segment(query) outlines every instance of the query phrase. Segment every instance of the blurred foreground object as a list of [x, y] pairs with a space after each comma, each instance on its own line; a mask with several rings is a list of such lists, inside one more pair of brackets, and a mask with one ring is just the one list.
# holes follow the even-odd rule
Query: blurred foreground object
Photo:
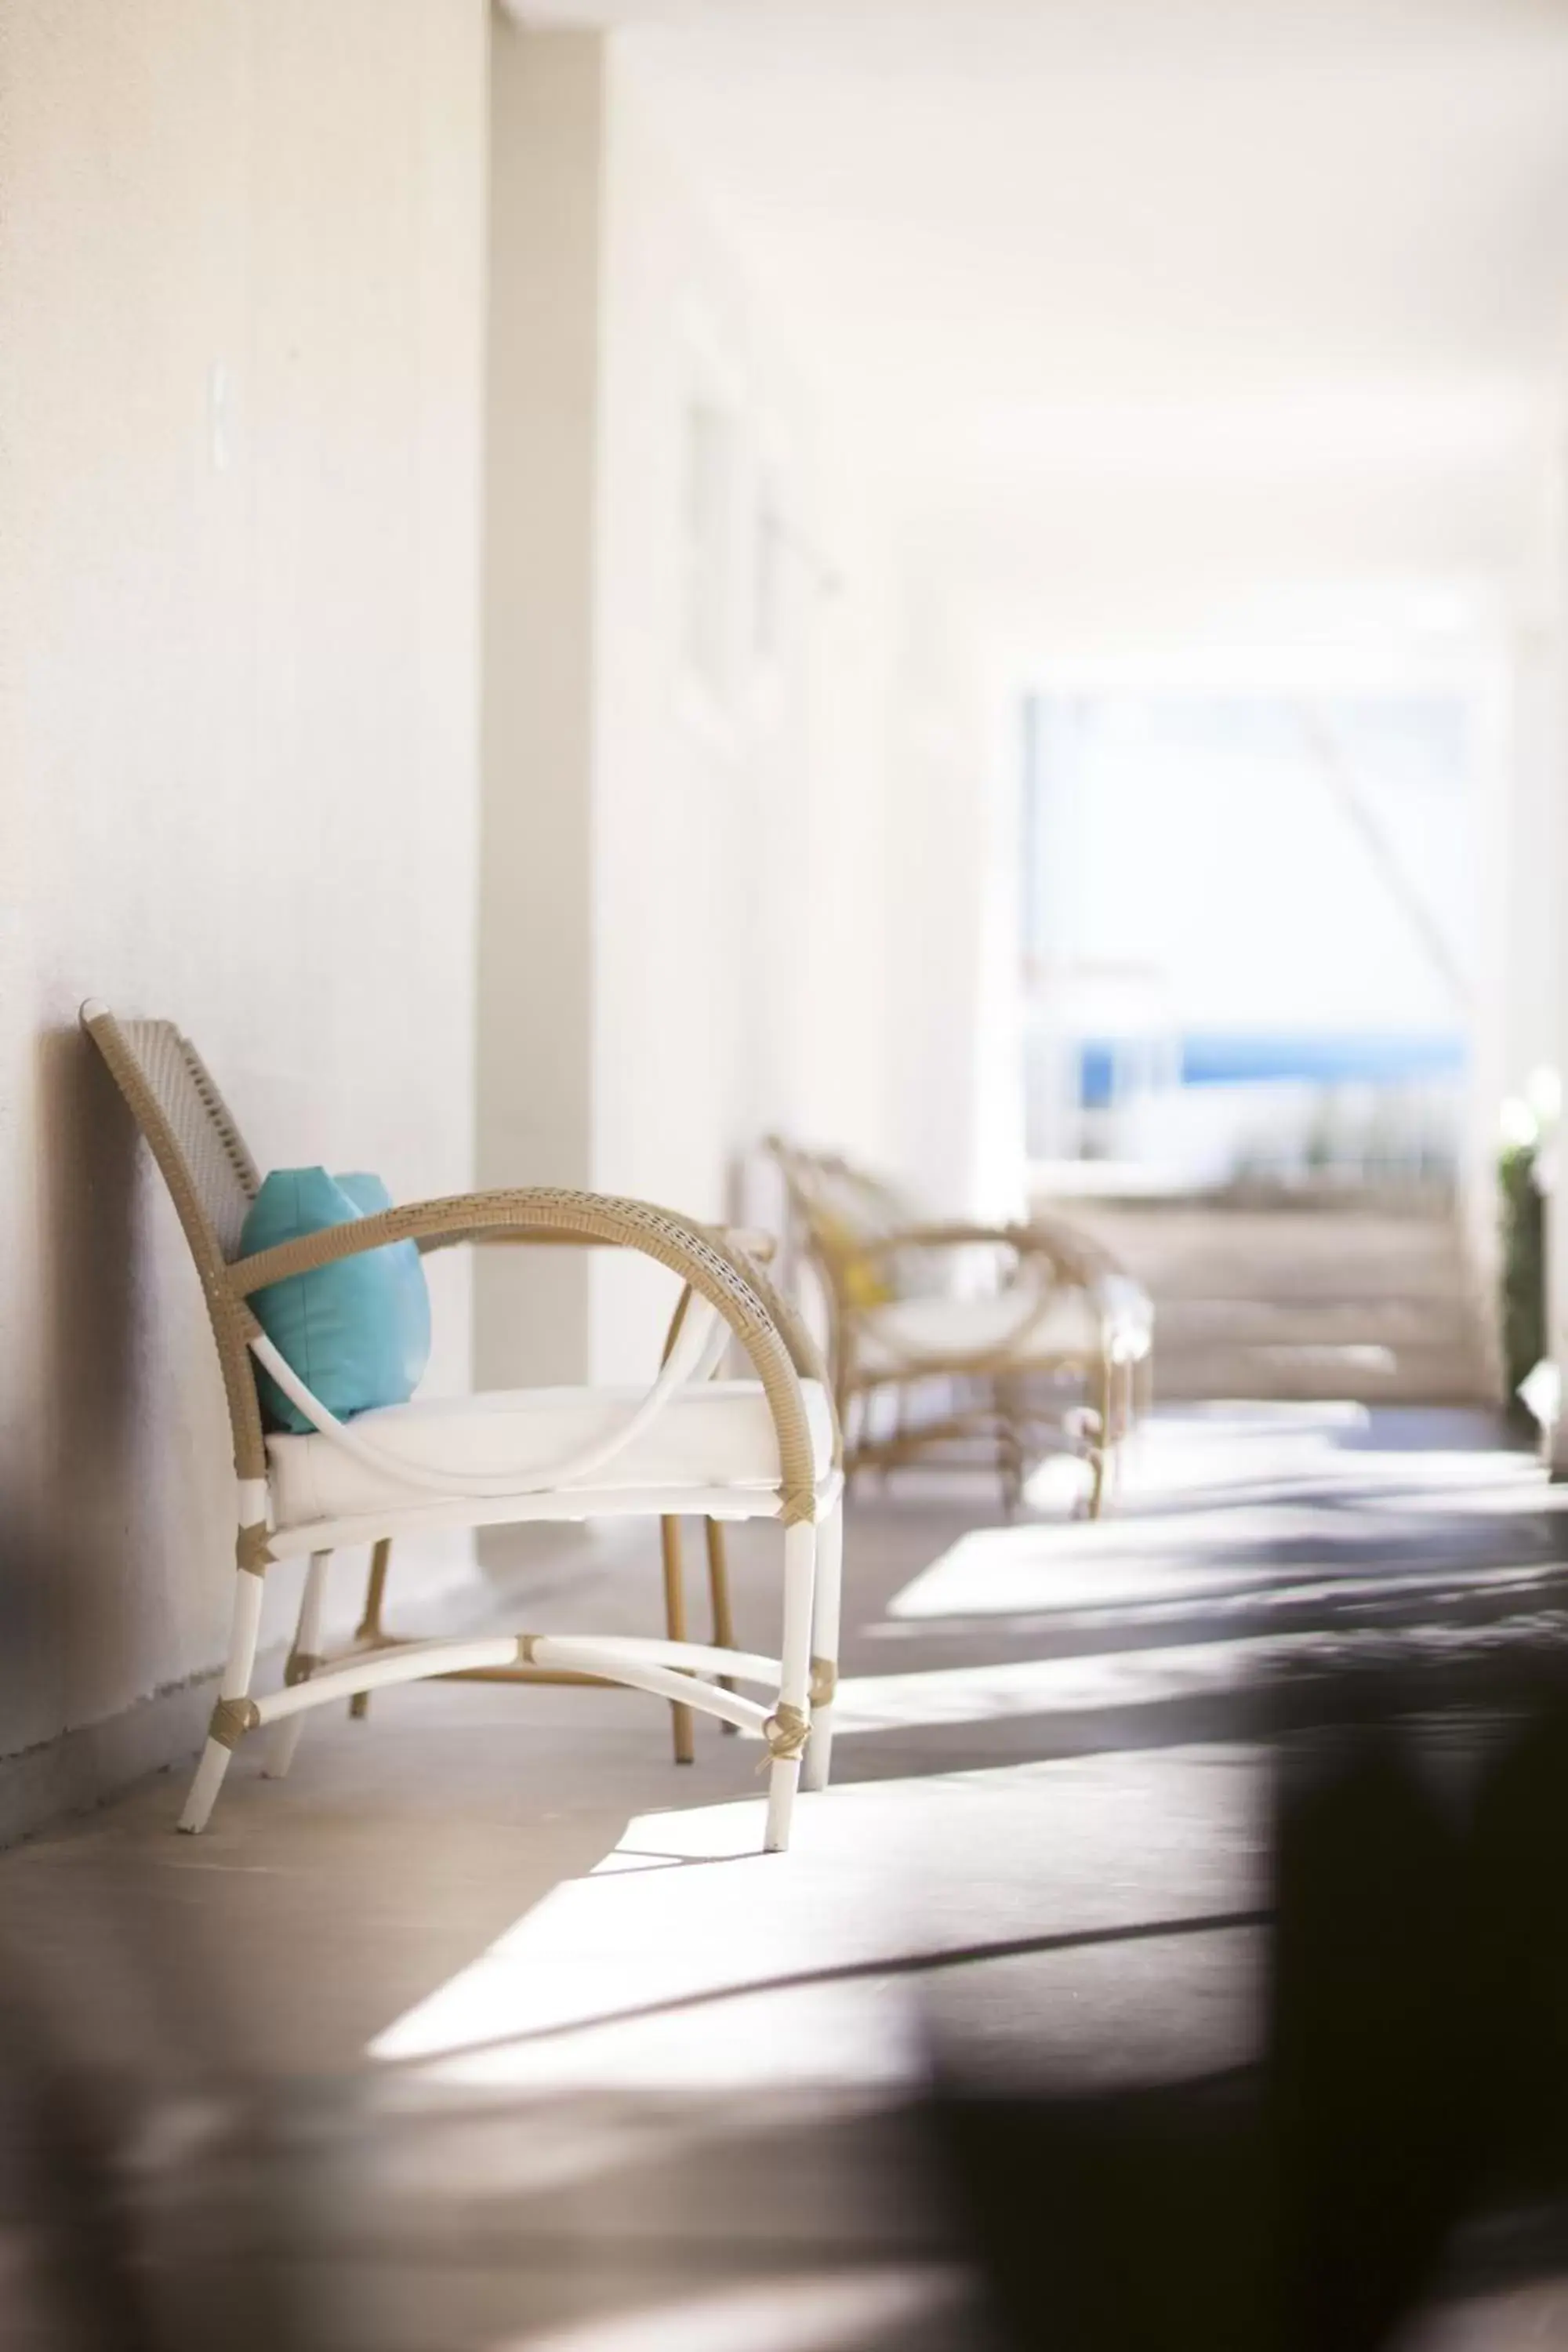
[[1506, 1136], [1497, 1162], [1500, 1229], [1500, 1305], [1506, 1391], [1514, 1418], [1529, 1415], [1544, 1424], [1546, 1418], [1521, 1391], [1548, 1355], [1546, 1283], [1545, 1202], [1541, 1181], [1541, 1141], [1532, 1118], [1526, 1132], [1517, 1130]]
[[1560, 1862], [1568, 1803], [1568, 1696], [1559, 1686], [1517, 1707], [1458, 1786], [1402, 1708], [1300, 1743], [1283, 1759], [1276, 1818], [1276, 1920], [1263, 2063], [1159, 2088], [1081, 2095], [999, 2096], [969, 2088], [950, 2064], [934, 2100], [939, 2129], [991, 2288], [1005, 2344], [1067, 2352], [1361, 2352], [1427, 2340], [1411, 2323], [1464, 2299], [1568, 2273], [1568, 1883]]

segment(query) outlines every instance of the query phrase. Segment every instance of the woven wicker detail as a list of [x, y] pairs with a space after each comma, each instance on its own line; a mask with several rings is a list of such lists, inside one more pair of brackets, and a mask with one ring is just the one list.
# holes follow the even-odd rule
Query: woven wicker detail
[[809, 1719], [806, 1713], [782, 1700], [775, 1710], [765, 1719], [763, 1728], [771, 1761], [790, 1760], [802, 1756], [808, 1740], [810, 1729]]
[[835, 1662], [820, 1657], [815, 1657], [811, 1660], [809, 1690], [810, 1705], [814, 1711], [832, 1705], [837, 1686], [837, 1669]]
[[218, 1700], [214, 1708], [208, 1729], [208, 1738], [233, 1750], [246, 1733], [258, 1727], [261, 1718], [256, 1702], [248, 1697]]
[[120, 1035], [133, 1058], [180, 1153], [204, 1214], [226, 1258], [237, 1253], [244, 1219], [259, 1186], [257, 1169], [224, 1099], [194, 1046], [169, 1022], [134, 1021], [120, 1024]]
[[412, 1238], [424, 1249], [533, 1236], [633, 1249], [667, 1266], [710, 1303], [733, 1330], [763, 1387], [778, 1437], [781, 1465], [781, 1517], [787, 1527], [816, 1517], [816, 1465], [801, 1378], [823, 1376], [815, 1349], [759, 1267], [729, 1246], [723, 1235], [650, 1202], [548, 1187], [461, 1195], [394, 1209], [299, 1238], [237, 1263], [225, 1275], [233, 1305], [274, 1282], [395, 1241]]
[[309, 1681], [327, 1662], [321, 1655], [292, 1649], [286, 1662], [284, 1671], [285, 1685], [289, 1686]]
[[763, 1264], [743, 1248], [743, 1237], [726, 1234], [718, 1237], [726, 1248], [727, 1254], [759, 1297], [782, 1337], [799, 1378], [819, 1383], [833, 1407], [833, 1465], [841, 1471], [844, 1461], [844, 1437], [834, 1398], [834, 1387], [828, 1365], [818, 1344], [792, 1302], [784, 1296]]
[[237, 1565], [240, 1571], [262, 1577], [272, 1561], [268, 1529], [265, 1524], [258, 1523], [238, 1528], [236, 1547]]
[[171, 1023], [156, 1021], [119, 1022], [106, 1011], [83, 1015], [84, 1025], [121, 1091], [165, 1180], [195, 1260], [212, 1322], [229, 1409], [237, 1474], [244, 1479], [266, 1476], [266, 1460], [256, 1388], [246, 1342], [252, 1318], [238, 1307], [226, 1277], [226, 1258], [237, 1250], [245, 1215], [258, 1185], [255, 1165], [201, 1058]]

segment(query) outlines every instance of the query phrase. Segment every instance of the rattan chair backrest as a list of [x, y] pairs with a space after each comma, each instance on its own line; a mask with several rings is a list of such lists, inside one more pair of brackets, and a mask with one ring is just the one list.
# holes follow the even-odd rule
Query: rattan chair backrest
[[200, 1277], [217, 1343], [233, 1430], [237, 1470], [243, 1478], [265, 1475], [265, 1458], [256, 1392], [247, 1343], [247, 1318], [226, 1280], [226, 1266], [239, 1255], [241, 1229], [259, 1183], [256, 1165], [234, 1119], [197, 1051], [172, 1023], [156, 1020], [119, 1021], [106, 1007], [91, 1003], [82, 1007], [81, 1024], [107, 1064], [165, 1180]]

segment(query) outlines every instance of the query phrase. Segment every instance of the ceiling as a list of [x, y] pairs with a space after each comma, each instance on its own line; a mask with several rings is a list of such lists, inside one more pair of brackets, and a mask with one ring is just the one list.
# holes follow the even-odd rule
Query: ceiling
[[1568, 0], [538, 0], [529, 21], [617, 26], [724, 229], [922, 539], [978, 580], [1016, 580], [1037, 569], [1042, 548], [1091, 544], [1111, 572], [1212, 542], [1244, 568], [1272, 541], [1276, 567], [1488, 573], [1519, 562], [1552, 438], [1568, 310]]

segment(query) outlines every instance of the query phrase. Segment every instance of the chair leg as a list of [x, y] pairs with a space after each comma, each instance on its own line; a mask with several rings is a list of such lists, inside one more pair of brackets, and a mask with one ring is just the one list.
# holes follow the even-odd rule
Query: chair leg
[[1131, 1431], [1131, 1369], [1130, 1365], [1118, 1366], [1112, 1375], [1113, 1418], [1111, 1437], [1108, 1450], [1107, 1486], [1113, 1498], [1121, 1495], [1125, 1465], [1125, 1446]]
[[[728, 1571], [726, 1538], [722, 1523], [710, 1517], [704, 1521], [713, 1644], [730, 1649], [736, 1647]], [[721, 1723], [721, 1733], [737, 1737], [739, 1727], [726, 1721]], [[735, 1687], [732, 1677], [720, 1676], [721, 1686], [731, 1690]]]
[[[665, 1516], [660, 1522], [667, 1632], [670, 1641], [684, 1642], [687, 1638], [685, 1598], [679, 1519], [673, 1516]], [[694, 1716], [691, 1707], [678, 1702], [670, 1703], [674, 1759], [678, 1765], [693, 1763], [695, 1755]]]
[[[286, 1671], [288, 1681], [308, 1680], [317, 1663], [327, 1574], [331, 1552], [311, 1553], [306, 1570], [296, 1632]], [[302, 1712], [283, 1718], [275, 1726], [263, 1769], [263, 1778], [281, 1779], [287, 1776], [306, 1720]]]
[[1113, 1440], [1112, 1422], [1114, 1370], [1108, 1356], [1100, 1360], [1097, 1388], [1098, 1433], [1091, 1455], [1091, 1483], [1086, 1515], [1091, 1521], [1098, 1520], [1102, 1513], [1106, 1485], [1107, 1464]]
[[[383, 1636], [382, 1610], [391, 1555], [391, 1539], [383, 1538], [373, 1549], [363, 1615], [356, 1633], [356, 1642], [374, 1643]], [[370, 1693], [361, 1691], [351, 1699], [349, 1709], [351, 1719], [363, 1720], [368, 1716]]]
[[892, 1400], [892, 1424], [889, 1436], [889, 1451], [884, 1456], [881, 1466], [880, 1489], [885, 1496], [890, 1492], [892, 1468], [901, 1454], [909, 1424], [907, 1410], [908, 1384], [901, 1381], [894, 1387]]
[[998, 1379], [992, 1383], [993, 1406], [996, 1421], [997, 1470], [1001, 1486], [1004, 1519], [1011, 1525], [1022, 1504], [1025, 1484], [1024, 1449], [1017, 1424], [1014, 1398], [1009, 1384]]
[[1152, 1409], [1154, 1398], [1153, 1354], [1151, 1348], [1134, 1368], [1134, 1418], [1141, 1420], [1146, 1418]]
[[843, 1528], [843, 1504], [840, 1498], [819, 1528], [816, 1549], [811, 1648], [813, 1678], [818, 1689], [826, 1688], [826, 1695], [813, 1705], [810, 1738], [805, 1758], [802, 1785], [809, 1791], [818, 1791], [828, 1786], [833, 1737], [834, 1707], [833, 1693], [837, 1679], [840, 1633]]
[[[258, 1645], [262, 1600], [262, 1578], [243, 1570], [237, 1573], [228, 1651], [219, 1686], [219, 1702], [247, 1699]], [[195, 1835], [205, 1827], [233, 1753], [231, 1740], [209, 1734], [178, 1824], [180, 1831]]]
[[[805, 1520], [784, 1530], [784, 1621], [781, 1652], [781, 1684], [776, 1719], [782, 1729], [809, 1725], [810, 1665], [817, 1533], [815, 1524]], [[791, 1750], [773, 1750], [769, 1774], [764, 1853], [787, 1850], [795, 1798], [801, 1774], [802, 1750], [797, 1742]]]
[[853, 1393], [842, 1382], [835, 1392], [840, 1425], [843, 1435], [847, 1482], [852, 1485], [863, 1468], [861, 1457], [866, 1438], [869, 1390]]

